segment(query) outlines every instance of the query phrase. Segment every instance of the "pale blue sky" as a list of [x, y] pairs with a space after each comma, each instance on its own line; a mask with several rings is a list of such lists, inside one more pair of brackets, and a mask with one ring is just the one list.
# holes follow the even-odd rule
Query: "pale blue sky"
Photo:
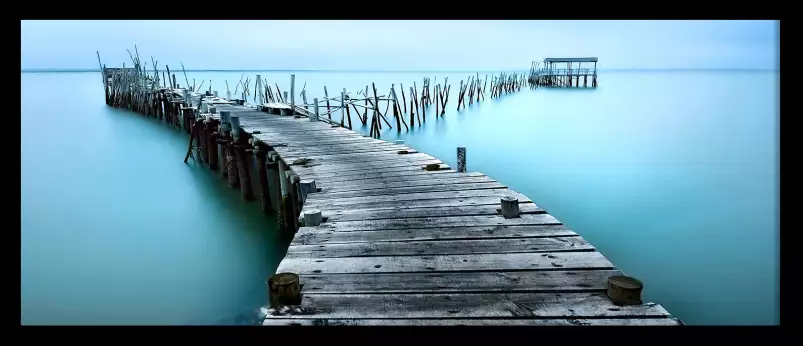
[[126, 49], [137, 45], [141, 59], [151, 65], [150, 56], [159, 61], [160, 69], [166, 64], [177, 69], [182, 61], [187, 69], [330, 69], [385, 70], [480, 70], [527, 69], [531, 61], [551, 56], [579, 57], [598, 56], [601, 68], [724, 68], [777, 69], [779, 58], [778, 21], [21, 21], [21, 63], [23, 69], [60, 68], [98, 68], [96, 50], [100, 51], [102, 61], [109, 67], [131, 62]]

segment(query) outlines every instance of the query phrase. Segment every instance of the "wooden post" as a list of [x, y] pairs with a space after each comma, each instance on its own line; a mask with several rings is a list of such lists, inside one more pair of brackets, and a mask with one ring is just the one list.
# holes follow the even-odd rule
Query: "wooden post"
[[291, 273], [279, 273], [270, 277], [267, 282], [269, 289], [269, 300], [271, 308], [276, 309], [282, 306], [293, 305], [300, 305], [302, 301], [302, 296], [301, 291], [304, 284], [300, 284], [298, 275]]
[[262, 92], [262, 86], [261, 75], [256, 75], [256, 92], [258, 96], [257, 101], [258, 99], [259, 105], [264, 104], [264, 95]]
[[266, 168], [268, 179], [268, 184], [274, 186], [270, 191], [270, 195], [271, 207], [274, 212], [279, 212], [279, 207], [281, 204], [281, 188], [279, 176], [279, 169], [278, 164], [276, 161], [276, 157], [277, 153], [275, 151], [271, 151], [266, 154], [268, 159], [266, 164]]
[[615, 305], [642, 305], [641, 294], [644, 285], [638, 280], [629, 276], [616, 275], [608, 278], [607, 283], [607, 295]]
[[287, 173], [287, 165], [280, 159], [278, 159], [279, 177], [281, 189], [281, 201], [278, 220], [280, 229], [284, 232], [290, 232], [293, 224], [294, 224], [292, 212], [292, 202], [290, 199], [290, 192], [291, 184]]
[[226, 111], [229, 113], [229, 121], [231, 125], [231, 130], [232, 135], [235, 140], [239, 139], [241, 134], [241, 130], [239, 120], [239, 116], [237, 115], [231, 114], [230, 111]]
[[316, 227], [320, 225], [323, 221], [322, 215], [320, 210], [315, 209], [309, 210], [304, 212], [304, 227]]
[[[250, 170], [249, 157], [245, 152], [245, 146], [247, 145], [243, 137], [237, 137], [232, 145], [235, 153], [237, 168], [239, 176], [240, 186], [243, 201], [244, 200], [249, 201], [254, 199], [252, 183], [250, 177]], [[232, 117], [232, 119], [238, 119], [238, 117]]]
[[460, 172], [466, 172], [466, 148], [464, 147], [457, 147], [457, 164], [458, 168], [457, 171]]
[[501, 210], [502, 214], [506, 219], [519, 217], [519, 210], [518, 199], [514, 197], [501, 197]]
[[295, 75], [291, 73], [290, 100], [290, 104], [291, 108], [290, 115], [295, 115], [295, 98], [294, 100], [295, 91], [294, 93]]
[[217, 141], [218, 137], [216, 133], [214, 128], [215, 126], [213, 120], [209, 119], [204, 121], [205, 126], [206, 130], [205, 133], [207, 137], [207, 148], [209, 159], [209, 165], [210, 169], [214, 170], [218, 170], [218, 154]]
[[309, 117], [309, 121], [317, 121], [319, 118], [319, 109], [318, 98], [314, 98], [314, 117]]
[[266, 167], [266, 151], [259, 148], [258, 144], [253, 148], [253, 153], [256, 157], [257, 165], [258, 180], [260, 189], [261, 205], [263, 213], [268, 213], [268, 211], [272, 209], [270, 192], [268, 180], [268, 175]]
[[405, 143], [404, 140], [396, 140], [395, 139], [394, 144], [398, 144], [403, 145]]
[[310, 179], [308, 180], [302, 180], [300, 181], [301, 203], [305, 203], [308, 194], [318, 192], [315, 180]]

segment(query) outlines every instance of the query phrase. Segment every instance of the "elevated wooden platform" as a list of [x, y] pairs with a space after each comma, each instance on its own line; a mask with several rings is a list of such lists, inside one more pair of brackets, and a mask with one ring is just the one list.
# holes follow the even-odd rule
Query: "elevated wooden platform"
[[[269, 146], [301, 180], [315, 180], [319, 192], [308, 194], [301, 214], [314, 209], [322, 212], [325, 221], [317, 227], [300, 227], [276, 272], [297, 273], [303, 286], [302, 306], [271, 312], [262, 325], [680, 325], [661, 305], [651, 303], [623, 306], [614, 305], [606, 294], [607, 277], [623, 274], [589, 243], [525, 196], [480, 172], [458, 173], [436, 158], [408, 147], [363, 136], [352, 131], [308, 119], [274, 115], [241, 106], [220, 105], [218, 109], [236, 112], [242, 129]], [[518, 198], [521, 216], [507, 220], [499, 212], [501, 196]]]

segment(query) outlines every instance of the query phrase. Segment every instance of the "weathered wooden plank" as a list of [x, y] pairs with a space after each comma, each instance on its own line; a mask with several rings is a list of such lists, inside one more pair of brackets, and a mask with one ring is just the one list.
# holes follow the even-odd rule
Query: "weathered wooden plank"
[[391, 219], [326, 222], [318, 226], [319, 229], [328, 229], [342, 232], [366, 230], [378, 230], [431, 228], [448, 227], [485, 226], [528, 225], [552, 225], [561, 224], [561, 222], [551, 215], [543, 213], [544, 214], [523, 214], [516, 218], [507, 219], [501, 216], [492, 215], [482, 216], [427, 217], [415, 218]]
[[400, 150], [410, 150], [400, 145], [375, 143], [368, 145], [356, 145], [322, 146], [306, 146], [302, 147], [298, 146], [275, 146], [276, 143], [285, 143], [280, 141], [274, 142], [265, 142], [272, 146], [281, 157], [282, 155], [295, 156], [300, 152], [306, 154], [326, 155], [345, 154], [376, 153], [391, 152], [396, 153]]
[[313, 157], [310, 155], [279, 155], [286, 160], [289, 158], [293, 160], [298, 159], [304, 159], [308, 162], [306, 166], [332, 164], [351, 164], [361, 166], [368, 164], [373, 164], [377, 165], [386, 162], [393, 161], [414, 163], [415, 162], [425, 160], [438, 160], [429, 154], [416, 153], [400, 155], [395, 152], [383, 152], [348, 156], [342, 155], [337, 157], [329, 156], [317, 156]]
[[[350, 164], [344, 164], [339, 167], [334, 165], [306, 167], [294, 166], [293, 169], [298, 175], [306, 179], [315, 179], [315, 176], [332, 176], [339, 175], [343, 176], [350, 175], [361, 175], [367, 172], [375, 173], [398, 172], [416, 172], [424, 170], [427, 164], [436, 164], [441, 161], [435, 160], [419, 161], [415, 164], [406, 162], [381, 165], [371, 165], [361, 166]], [[449, 169], [450, 167], [446, 164], [439, 164], [440, 169]]]
[[[498, 208], [500, 204], [500, 197], [471, 197], [458, 199], [446, 198], [439, 199], [419, 200], [393, 201], [378, 203], [367, 203], [346, 205], [340, 204], [320, 205], [314, 209], [322, 210], [325, 216], [328, 215], [331, 221], [346, 220], [331, 216], [336, 216], [354, 214], [362, 214], [366, 212], [406, 209], [467, 207], [474, 206], [493, 206]], [[533, 203], [522, 195], [519, 199], [519, 204], [521, 208], [528, 208], [522, 205]]]
[[393, 177], [383, 177], [381, 176], [357, 180], [335, 181], [331, 181], [325, 178], [320, 179], [320, 185], [325, 189], [334, 188], [343, 189], [351, 187], [357, 187], [365, 185], [382, 184], [390, 184], [404, 182], [408, 182], [412, 184], [424, 183], [431, 181], [465, 178], [473, 178], [486, 177], [484, 174], [475, 172], [469, 173], [458, 173], [453, 171], [448, 174], [420, 175], [405, 175]]
[[410, 177], [414, 176], [419, 177], [431, 177], [436, 174], [447, 174], [456, 173], [456, 171], [449, 169], [445, 169], [433, 171], [427, 171], [423, 169], [403, 169], [395, 169], [379, 171], [374, 170], [369, 172], [355, 173], [340, 175], [325, 173], [320, 174], [314, 173], [305, 173], [305, 177], [326, 183], [345, 182], [351, 181], [357, 183], [358, 180], [375, 179], [396, 179], [402, 177]]
[[490, 325], [501, 326], [679, 326], [683, 324], [675, 318], [640, 318], [612, 318], [608, 319], [596, 318], [583, 318], [561, 319], [547, 318], [539, 319], [535, 318], [527, 319], [456, 319], [452, 318], [448, 319], [340, 319], [310, 318], [266, 318], [263, 322], [262, 326], [486, 326]]
[[521, 253], [580, 251], [593, 251], [594, 247], [582, 238], [578, 236], [568, 237], [501, 239], [445, 240], [430, 241], [388, 242], [315, 245], [291, 245], [288, 249], [286, 258], [301, 258], [305, 257], [318, 258], [396, 256], [443, 255]]
[[305, 205], [310, 207], [316, 206], [322, 209], [344, 206], [354, 209], [362, 208], [363, 205], [368, 204], [387, 206], [391, 206], [395, 204], [389, 202], [397, 202], [421, 200], [452, 199], [461, 202], [463, 198], [480, 197], [512, 197], [517, 198], [521, 201], [528, 200], [525, 196], [511, 189], [486, 189], [482, 190], [473, 190], [453, 191], [433, 192], [411, 193], [400, 195], [368, 196], [364, 197], [336, 198], [318, 198], [318, 193], [314, 193], [309, 195]]
[[[290, 312], [282, 317], [289, 318], [521, 318], [525, 319], [534, 318], [655, 318], [670, 317], [669, 313], [659, 305], [651, 303], [629, 306], [616, 306], [602, 293], [519, 293], [497, 294], [347, 294], [339, 295], [306, 293], [302, 302], [301, 313]], [[266, 318], [275, 317], [270, 315]]]
[[394, 181], [370, 180], [366, 181], [362, 184], [334, 184], [327, 186], [323, 185], [322, 192], [332, 193], [365, 190], [372, 190], [376, 189], [380, 190], [392, 188], [410, 187], [417, 186], [432, 186], [458, 184], [485, 183], [496, 183], [496, 181], [486, 176], [477, 176], [471, 177], [461, 176], [453, 177], [446, 175], [442, 175], [435, 179], [406, 179], [403, 177]]
[[487, 254], [411, 256], [356, 257], [319, 259], [315, 258], [285, 258], [280, 264], [276, 272], [289, 272], [301, 274], [370, 273], [393, 272], [429, 272], [452, 271], [495, 271], [506, 270], [615, 269], [612, 263], [598, 252], [554, 252], [552, 253], [521, 253]]
[[497, 182], [482, 182], [478, 183], [455, 184], [447, 185], [443, 184], [435, 185], [397, 187], [391, 187], [379, 189], [365, 189], [336, 192], [321, 192], [317, 193], [316, 200], [330, 198], [334, 199], [369, 196], [378, 196], [430, 192], [459, 191], [468, 190], [493, 189], [505, 189], [506, 186]]
[[[344, 210], [331, 212], [322, 208], [309, 208], [320, 210], [325, 221], [329, 222], [342, 221], [370, 220], [385, 219], [395, 219], [415, 217], [433, 217], [456, 216], [495, 215], [500, 215], [499, 203], [497, 198], [497, 203], [488, 205], [478, 206], [442, 206], [418, 208], [413, 207], [372, 210], [358, 209]], [[533, 203], [524, 203], [519, 205], [519, 209], [521, 214], [541, 213], [545, 211]], [[303, 219], [303, 209], [302, 216], [298, 219]]]
[[435, 159], [414, 159], [407, 161], [400, 159], [398, 160], [387, 161], [372, 163], [374, 162], [346, 163], [332, 163], [328, 162], [320, 163], [313, 162], [306, 165], [293, 165], [292, 169], [300, 175], [306, 172], [314, 172], [318, 174], [327, 173], [337, 173], [351, 171], [355, 171], [359, 173], [376, 169], [394, 169], [398, 167], [402, 167], [423, 170], [426, 165], [433, 164], [441, 164], [442, 161]]
[[363, 165], [367, 164], [392, 161], [413, 162], [427, 160], [437, 160], [430, 155], [422, 153], [417, 153], [400, 155], [394, 152], [383, 152], [381, 153], [361, 153], [351, 156], [341, 155], [336, 157], [334, 156], [320, 156], [312, 157], [308, 155], [299, 155], [298, 158], [302, 158], [310, 162], [306, 165], [337, 164], [348, 164]]
[[414, 229], [387, 231], [382, 230], [343, 232], [320, 230], [316, 227], [300, 227], [292, 241], [293, 245], [316, 244], [352, 243], [365, 242], [401, 242], [421, 240], [455, 240], [520, 238], [539, 237], [573, 236], [578, 234], [562, 225], [552, 225], [542, 226], [497, 226], [483, 227], [479, 226]]
[[[419, 153], [419, 152], [413, 149], [407, 149], [409, 154], [399, 154], [397, 149], [400, 145], [388, 144], [379, 145], [375, 145], [376, 151], [368, 152], [332, 152], [328, 153], [324, 152], [315, 152], [315, 148], [311, 149], [295, 147], [287, 147], [283, 150], [285, 155], [294, 155], [296, 156], [314, 160], [318, 159], [323, 160], [339, 160], [343, 158], [347, 161], [353, 158], [393, 157], [400, 155], [407, 155]], [[382, 150], [386, 147], [390, 147], [393, 150]]]
[[421, 273], [383, 273], [361, 274], [335, 274], [331, 275], [313, 274], [301, 275], [301, 281], [304, 285], [303, 293], [326, 294], [377, 294], [444, 293], [527, 292], [562, 292], [605, 291], [608, 277], [623, 274], [618, 270], [577, 270], [575, 271], [529, 271], [481, 272]]

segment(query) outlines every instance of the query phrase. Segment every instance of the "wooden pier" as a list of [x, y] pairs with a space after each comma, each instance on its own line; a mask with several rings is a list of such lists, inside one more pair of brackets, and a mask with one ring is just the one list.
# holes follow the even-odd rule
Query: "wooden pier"
[[[211, 90], [203, 92], [179, 88], [174, 74], [169, 87], [159, 87], [158, 73], [152, 80], [138, 80], [139, 72], [106, 71], [103, 78], [107, 105], [132, 109], [146, 116], [156, 117], [191, 134], [186, 157], [219, 172], [232, 188], [240, 189], [244, 200], [259, 200], [265, 213], [277, 213], [279, 230], [293, 235], [293, 240], [277, 270], [266, 282], [270, 305], [262, 325], [683, 325], [658, 304], [641, 302], [642, 283], [624, 274], [583, 238], [525, 196], [486, 175], [467, 171], [467, 148], [457, 148], [458, 168], [453, 169], [438, 159], [396, 141], [392, 143], [354, 132], [321, 115], [328, 106], [314, 98], [312, 110], [294, 103], [293, 96], [273, 99], [268, 94], [253, 106], [237, 99], [219, 97]], [[523, 76], [503, 76], [493, 84], [512, 88], [526, 82]], [[484, 92], [478, 81], [466, 89]], [[373, 111], [378, 114], [378, 97], [374, 91]], [[262, 94], [257, 77], [257, 93]]]
[[[518, 325], [676, 325], [682, 324], [658, 304], [640, 302], [640, 283], [630, 280], [583, 238], [521, 194], [480, 173], [455, 171], [438, 159], [401, 144], [386, 142], [304, 117], [274, 115], [241, 106], [216, 105], [217, 115], [207, 115], [213, 121], [223, 121], [224, 132], [231, 131], [241, 144], [247, 139], [256, 144], [250, 151], [267, 156], [270, 178], [280, 180], [281, 191], [255, 187], [267, 195], [282, 196], [279, 210], [285, 231], [297, 231], [284, 259], [268, 283], [273, 294], [272, 307], [263, 325], [470, 325], [487, 324]], [[616, 305], [610, 296], [611, 284], [630, 292]]]
[[[583, 88], [598, 88], [597, 73], [597, 57], [589, 57], [587, 58], [545, 58], [541, 66], [535, 62], [532, 63], [528, 82], [532, 85], [561, 88], [580, 88], [582, 83]], [[593, 63], [593, 67], [589, 67], [583, 68], [583, 63]]]

